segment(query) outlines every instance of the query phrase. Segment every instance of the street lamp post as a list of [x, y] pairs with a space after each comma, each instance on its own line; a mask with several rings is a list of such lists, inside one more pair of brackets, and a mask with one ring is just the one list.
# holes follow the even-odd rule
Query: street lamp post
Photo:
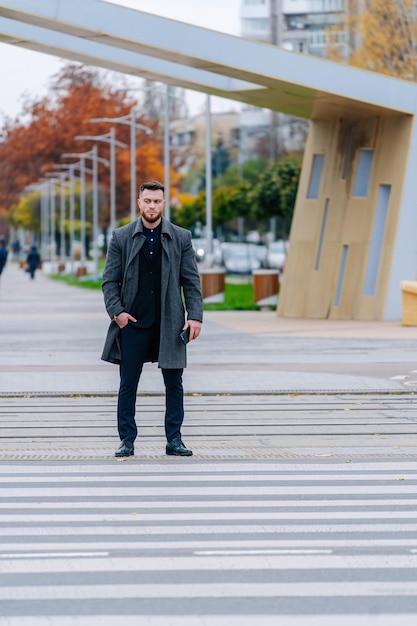
[[55, 173], [50, 172], [44, 175], [49, 178], [49, 199], [50, 217], [49, 215], [50, 223], [50, 256], [52, 264], [55, 264], [56, 260], [56, 190], [55, 185], [60, 182], [60, 177]]
[[54, 266], [56, 259], [56, 243], [55, 239], [56, 233], [56, 217], [55, 213], [56, 209], [54, 180], [50, 179], [49, 184], [50, 208], [50, 256], [51, 262]]
[[[65, 171], [58, 172], [47, 174], [45, 175], [48, 176], [55, 177], [55, 182], [60, 182], [60, 212], [59, 210], [60, 218], [60, 243], [59, 254], [60, 262], [63, 264], [66, 256], [65, 243], [65, 186], [70, 183], [65, 181], [66, 177], [69, 176], [69, 170], [65, 169]], [[68, 168], [68, 165], [54, 164], [53, 167], [55, 168]]]
[[[70, 273], [75, 274], [74, 257], [74, 230], [75, 208], [74, 185], [74, 174], [75, 170], [79, 165], [78, 163], [64, 164], [55, 164], [54, 167], [66, 168], [65, 175], [68, 175], [69, 181], [68, 179], [70, 193], [69, 204], [70, 239]], [[61, 211], [64, 203], [63, 192], [63, 187], [61, 187]], [[61, 224], [61, 239], [63, 230]], [[62, 251], [62, 239], [61, 241], [61, 253]]]
[[[170, 89], [170, 85], [166, 84], [164, 112], [164, 183], [166, 203], [165, 206], [165, 215], [169, 221], [170, 217], [170, 194], [171, 196], [170, 187], [170, 103], [173, 98], [183, 101], [183, 98], [179, 98], [178, 96], [173, 96]], [[150, 88], [131, 88], [123, 91], [141, 91], [155, 93], [162, 93]]]
[[170, 219], [170, 194], [171, 196], [170, 187], [170, 87], [167, 83], [166, 87], [165, 102], [164, 131], [164, 182], [166, 203], [165, 208], [165, 214], [168, 220]]
[[74, 260], [74, 217], [75, 209], [74, 186], [74, 173], [75, 167], [71, 165], [69, 167], [69, 177], [70, 197], [69, 210], [70, 232], [70, 262], [71, 274], [75, 274]]
[[93, 247], [94, 275], [94, 280], [97, 281], [98, 279], [98, 231], [99, 233], [98, 224], [98, 216], [99, 212], [98, 205], [98, 180], [97, 145], [94, 145], [92, 149], [93, 185], [94, 194], [93, 195]]
[[31, 192], [35, 192], [39, 193], [39, 209], [40, 225], [39, 238], [36, 233], [33, 233], [34, 237], [34, 243], [39, 246], [42, 259], [47, 258], [47, 242], [49, 234], [49, 219], [48, 215], [49, 205], [49, 181], [45, 180], [39, 180], [38, 182], [27, 185], [24, 190], [29, 193]]
[[56, 173], [49, 172], [44, 176], [49, 178], [48, 194], [49, 196], [49, 252], [50, 252], [49, 256], [52, 264], [55, 265], [56, 257], [56, 214], [55, 216], [56, 208], [55, 183], [59, 183]]
[[[93, 276], [94, 280], [98, 280], [98, 201], [98, 170], [97, 172], [98, 162], [103, 162], [106, 166], [110, 166], [109, 161], [97, 155], [97, 146], [95, 145], [91, 151], [83, 153], [65, 153], [60, 156], [63, 158], [76, 158], [80, 157], [86, 159], [91, 159], [93, 164], [92, 170], [93, 176], [93, 237], [94, 255], [93, 259], [94, 263], [94, 269]], [[73, 164], [69, 164], [70, 172], [70, 178], [71, 176], [71, 170], [73, 173], [73, 168], [79, 167], [81, 163], [77, 163]], [[71, 213], [71, 202], [70, 204], [70, 215]]]
[[[60, 248], [60, 256], [62, 260], [65, 256], [65, 189], [65, 177], [68, 176], [68, 182], [70, 193], [69, 211], [70, 233], [70, 249], [69, 253], [70, 257], [70, 272], [75, 274], [74, 261], [74, 250], [73, 252], [74, 238], [75, 202], [74, 193], [74, 174], [76, 169], [80, 168], [81, 161], [77, 163], [65, 164], [54, 164], [54, 168], [66, 168], [61, 173], [62, 177], [61, 182], [60, 217], [61, 219], [61, 233], [60, 237], [61, 241]], [[82, 207], [82, 197], [80, 199], [80, 204]], [[82, 248], [84, 244], [84, 242], [82, 238]], [[83, 219], [81, 215], [79, 220]], [[80, 191], [80, 197], [82, 194]]]
[[206, 230], [207, 250], [210, 255], [212, 252], [212, 177], [211, 154], [211, 99], [209, 94], [207, 94], [206, 99]]
[[60, 259], [62, 263], [65, 256], [65, 179], [67, 174], [66, 172], [62, 172], [57, 175], [60, 181]]
[[48, 248], [49, 226], [49, 185], [47, 182], [43, 182], [41, 188], [41, 253], [42, 259], [48, 259]]
[[76, 136], [75, 140], [92, 141], [102, 141], [110, 144], [110, 220], [109, 227], [111, 232], [114, 230], [116, 222], [116, 145], [122, 148], [126, 148], [127, 144], [117, 141], [115, 137], [115, 128], [113, 126], [109, 132], [104, 135], [92, 136], [88, 135], [84, 136]]
[[136, 130], [139, 129], [144, 130], [148, 135], [153, 134], [153, 129], [136, 122], [136, 108], [132, 107], [130, 113], [124, 116], [117, 118], [109, 118], [105, 117], [101, 118], [94, 118], [89, 121], [94, 123], [99, 122], [104, 122], [125, 124], [130, 126], [130, 158], [131, 170], [130, 174], [131, 182], [131, 204], [130, 208], [131, 216], [131, 221], [135, 221], [137, 212], [136, 203], [137, 198], [136, 181]]
[[[93, 171], [85, 166], [85, 157], [82, 155], [79, 162], [74, 164], [74, 170], [79, 169], [80, 173], [79, 179], [80, 183], [80, 223], [81, 255], [80, 259], [81, 263], [81, 267], [85, 267], [86, 261], [86, 230], [85, 226], [86, 220], [86, 211], [85, 188], [85, 174], [88, 173], [92, 175]], [[64, 212], [64, 198], [63, 194], [64, 192], [63, 187], [61, 187], [61, 207]], [[60, 164], [59, 165], [55, 164], [54, 167], [59, 168], [66, 168], [69, 166]], [[66, 250], [61, 248], [61, 257], [63, 258]], [[63, 172], [64, 179], [68, 172], [68, 171]], [[61, 244], [62, 247], [65, 244]]]

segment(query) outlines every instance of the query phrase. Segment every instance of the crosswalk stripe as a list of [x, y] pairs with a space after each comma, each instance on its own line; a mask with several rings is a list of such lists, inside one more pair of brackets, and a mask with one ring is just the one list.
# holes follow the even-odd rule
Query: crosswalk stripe
[[398, 582], [363, 581], [354, 583], [342, 582], [309, 583], [305, 582], [299, 583], [236, 583], [174, 584], [107, 585], [88, 585], [44, 586], [38, 589], [31, 586], [24, 586], [17, 588], [0, 588], [0, 601], [21, 600], [92, 599], [165, 598], [183, 599], [188, 598], [220, 598], [253, 597], [264, 598], [295, 597], [357, 597], [366, 596], [370, 597], [387, 596], [415, 596], [417, 592], [417, 581], [409, 582], [402, 581]]
[[415, 461], [390, 461], [388, 466], [386, 462], [366, 462], [356, 461], [352, 463], [310, 463], [306, 464], [300, 461], [290, 463], [280, 462], [279, 464], [266, 461], [261, 463], [257, 462], [240, 461], [195, 463], [192, 458], [188, 459], [181, 463], [175, 462], [170, 458], [164, 459], [164, 463], [143, 463], [134, 457], [127, 462], [120, 464], [113, 460], [96, 464], [86, 463], [82, 465], [82, 471], [78, 464], [60, 465], [55, 464], [38, 466], [23, 461], [18, 463], [0, 464], [0, 475], [35, 475], [46, 476], [56, 474], [62, 476], [74, 474], [79, 474], [87, 478], [91, 476], [108, 473], [115, 477], [120, 474], [167, 475], [174, 473], [188, 475], [190, 472], [201, 475], [208, 473], [219, 475], [244, 472], [250, 476], [258, 472], [273, 473], [278, 477], [283, 473], [300, 476], [313, 474], [330, 476], [336, 474], [344, 474], [365, 476], [370, 473], [388, 472], [388, 467], [391, 473], [408, 471], [417, 472], [417, 466]]
[[[400, 498], [382, 498], [377, 500], [372, 498], [366, 498], [366, 500], [343, 498], [344, 499], [334, 499], [330, 502], [326, 502], [320, 499], [313, 500], [296, 497], [292, 499], [278, 500], [261, 500], [254, 498], [242, 500], [189, 500], [176, 503], [177, 509], [220, 509], [225, 508], [233, 510], [237, 508], [248, 509], [255, 509], [275, 508], [284, 509], [296, 507], [300, 514], [306, 509], [320, 509], [325, 510], [329, 509], [348, 508], [353, 511], [357, 508], [368, 511], [373, 514], [378, 513], [379, 508], [395, 507], [397, 512], [407, 507], [412, 507], [417, 511], [417, 498], [409, 498], [405, 496]], [[131, 501], [105, 500], [107, 501], [90, 500], [85, 501], [69, 502], [62, 501], [56, 502], [40, 501], [19, 503], [15, 502], [1, 502], [1, 510], [18, 510], [22, 516], [32, 509], [37, 511], [62, 510], [77, 510], [90, 509], [99, 510], [103, 509], [114, 510], [132, 509], [133, 505]], [[140, 499], [140, 507], [144, 510], [148, 509], [159, 510], [172, 509], [172, 501], [150, 500]]]
[[277, 533], [281, 534], [306, 533], [347, 533], [351, 534], [358, 533], [386, 533], [417, 532], [417, 524], [408, 523], [394, 524], [385, 523], [375, 527], [375, 523], [351, 524], [334, 524], [328, 523], [319, 525], [299, 524], [268, 524], [264, 521], [263, 524], [255, 525], [244, 524], [238, 525], [216, 525], [212, 524], [171, 526], [164, 525], [156, 526], [120, 526], [116, 524], [100, 527], [99, 531], [93, 527], [64, 526], [54, 527], [30, 527], [30, 534], [27, 529], [18, 527], [1, 528], [1, 534], [5, 537], [21, 537], [28, 534], [32, 536], [68, 536], [109, 535], [130, 536], [139, 534], [148, 536], [187, 535], [216, 535], [231, 534], [235, 535], [242, 534], [268, 534]]
[[[59, 626], [114, 626], [122, 621], [124, 626], [178, 626], [277, 626], [277, 622], [287, 626], [340, 626], [392, 626], [396, 624], [403, 626], [415, 626], [416, 614], [396, 613], [385, 615], [372, 614], [372, 616], [353, 613], [348, 615], [334, 614], [298, 615], [285, 614], [281, 616], [256, 613], [249, 615], [142, 615], [125, 615], [121, 618], [120, 614], [102, 615], [74, 616], [68, 617], [59, 615]], [[57, 616], [5, 617], [1, 617], [1, 626], [57, 626]]]
[[[120, 542], [110, 541], [99, 541], [89, 538], [88, 545], [91, 550], [138, 550], [143, 551], [166, 550], [173, 551], [210, 549], [215, 545], [217, 549], [239, 550], [243, 548], [250, 549], [282, 549], [290, 545], [294, 548], [332, 548], [336, 549], [341, 548], [403, 548], [402, 552], [406, 551], [412, 553], [417, 552], [417, 538], [405, 539], [398, 539], [393, 537], [386, 539], [380, 537], [376, 538], [362, 539], [358, 538], [352, 539], [327, 539], [307, 538], [300, 540], [295, 539], [269, 540], [257, 540], [247, 539], [241, 540], [230, 538], [226, 541], [214, 538], [210, 541], [201, 540], [175, 541], [126, 541]], [[35, 555], [39, 552], [43, 552], [46, 547], [50, 551], [60, 552], [65, 548], [75, 551], [79, 551], [85, 548], [85, 543], [74, 540], [69, 537], [65, 537], [65, 542], [48, 542], [43, 544], [43, 548], [39, 548], [39, 543], [25, 541], [24, 545], [7, 541], [3, 548], [0, 543], [0, 558], [8, 558], [9, 552], [29, 551]]]
[[[67, 523], [72, 522], [79, 524], [93, 522], [131, 522], [133, 517], [136, 522], [178, 522], [207, 521], [207, 513], [177, 513], [169, 512], [164, 514], [163, 521], [160, 514], [149, 514], [141, 512], [142, 506], [137, 506], [130, 512], [125, 514], [111, 512], [98, 514], [88, 513], [67, 514], [53, 513], [40, 514], [26, 513], [25, 522], [37, 523], [42, 522], [52, 523], [57, 522]], [[375, 516], [370, 512], [363, 512], [359, 511], [323, 513], [319, 512], [273, 512], [264, 511], [260, 512], [244, 512], [240, 513], [226, 512], [210, 512], [210, 520], [215, 521], [231, 520], [235, 521], [258, 520], [263, 521], [296, 520], [300, 522], [309, 520], [314, 522], [323, 520], [330, 521], [342, 520], [346, 522], [350, 520], [369, 520]], [[417, 511], [385, 511], [383, 514], [384, 520], [417, 520]], [[1, 515], [1, 523], [13, 523], [21, 521], [22, 516], [17, 514], [7, 515]], [[412, 522], [403, 522], [409, 526]]]
[[76, 558], [67, 561], [65, 558], [36, 559], [0, 562], [0, 573], [10, 573], [63, 572], [70, 563], [71, 572], [142, 571], [154, 572], [167, 571], [180, 571], [193, 570], [210, 571], [263, 570], [266, 566], [270, 569], [282, 571], [307, 568], [313, 570], [349, 568], [362, 569], [376, 568], [381, 569], [397, 568], [410, 569], [417, 569], [417, 555], [385, 554], [362, 555], [350, 554], [342, 555], [338, 554], [322, 555], [269, 555], [265, 558], [258, 556], [227, 556], [223, 555], [214, 557], [196, 556], [187, 556], [165, 557], [151, 556], [130, 558], [126, 557], [92, 558], [88, 559]]
[[[220, 475], [214, 473], [198, 475], [198, 482], [202, 483], [212, 481], [218, 483], [234, 481], [234, 483], [247, 482], [253, 483], [260, 482], [269, 482], [280, 483], [289, 482], [308, 483], [312, 482], [321, 483], [347, 481], [352, 482], [352, 475], [346, 474], [332, 474], [331, 479], [327, 473], [323, 475], [315, 474], [303, 475], [295, 474], [271, 474], [267, 473], [239, 475], [227, 472]], [[100, 477], [89, 476], [89, 481], [98, 480], [102, 483], [117, 483], [121, 480], [127, 484], [132, 482], [151, 483], [162, 481], [159, 474], [150, 475], [139, 472], [135, 475], [98, 476]], [[57, 483], [64, 483], [69, 484], [85, 482], [85, 477], [81, 476], [24, 476], [24, 485], [35, 483], [39, 485], [45, 483], [49, 485]], [[378, 481], [412, 480], [417, 481], [417, 470], [413, 472], [403, 472], [399, 474], [383, 473], [375, 474], [371, 473], [361, 476], [367, 481]], [[171, 472], [163, 478], [164, 483], [176, 482], [180, 480], [182, 484], [196, 482], [196, 475], [190, 472], [186, 475]], [[7, 476], [7, 484], [22, 483], [22, 476]]]
[[[310, 486], [306, 487], [278, 485], [270, 487], [256, 485], [250, 486], [230, 485], [214, 487], [193, 487], [185, 485], [178, 487], [151, 487], [153, 495], [158, 497], [167, 496], [183, 497], [200, 496], [203, 492], [205, 496], [254, 496], [254, 491], [259, 496], [294, 496], [335, 494], [336, 495], [365, 495], [369, 493], [370, 485], [356, 486], [341, 486], [335, 482], [333, 485], [323, 486]], [[65, 496], [76, 497], [111, 497], [117, 495], [121, 497], [145, 497], [149, 495], [150, 487], [125, 487], [117, 486], [111, 487], [65, 487]], [[389, 495], [416, 494], [417, 486], [410, 486], [405, 483], [396, 483], [389, 486], [372, 486], [372, 493]], [[45, 488], [20, 488], [15, 498], [41, 497], [45, 495]], [[62, 497], [62, 487], [52, 487], [47, 489], [49, 497]], [[0, 498], [10, 498], [10, 488], [0, 488]]]

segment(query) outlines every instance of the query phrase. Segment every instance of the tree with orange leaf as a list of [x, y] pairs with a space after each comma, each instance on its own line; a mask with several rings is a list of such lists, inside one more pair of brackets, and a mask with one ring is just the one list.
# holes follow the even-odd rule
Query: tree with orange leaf
[[[77, 135], [102, 135], [108, 133], [112, 124], [103, 122], [91, 124], [91, 118], [119, 118], [127, 115], [136, 102], [127, 91], [123, 92], [106, 83], [98, 72], [87, 67], [70, 64], [54, 77], [48, 96], [37, 102], [27, 102], [21, 115], [13, 121], [7, 120], [2, 129], [3, 141], [0, 145], [0, 205], [10, 214], [18, 205], [25, 188], [43, 178], [47, 172], [53, 171], [54, 164], [74, 162], [78, 159], [61, 159], [62, 153], [80, 153], [90, 151], [95, 142], [74, 140]], [[150, 178], [164, 180], [161, 134], [158, 130], [158, 120], [150, 121], [144, 116], [138, 115], [137, 122], [152, 129], [154, 133], [150, 136], [142, 130], [137, 131], [136, 175], [138, 181]], [[118, 148], [116, 160], [116, 217], [119, 221], [130, 213], [130, 129], [128, 125], [115, 124], [117, 140], [126, 144], [126, 148]], [[109, 168], [99, 164], [99, 175], [102, 197], [109, 195], [110, 177]], [[106, 227], [109, 221], [108, 202], [101, 203], [100, 220], [101, 226]], [[109, 144], [97, 142], [99, 155], [109, 161]], [[174, 175], [172, 182], [174, 189], [177, 179]]]

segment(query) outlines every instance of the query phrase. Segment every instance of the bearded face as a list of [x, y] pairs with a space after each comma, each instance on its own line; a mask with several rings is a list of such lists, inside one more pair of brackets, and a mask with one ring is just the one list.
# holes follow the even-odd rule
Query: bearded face
[[138, 206], [143, 222], [146, 227], [152, 228], [156, 226], [160, 223], [165, 205], [164, 195], [162, 190], [152, 190], [144, 189], [141, 193], [138, 202]]

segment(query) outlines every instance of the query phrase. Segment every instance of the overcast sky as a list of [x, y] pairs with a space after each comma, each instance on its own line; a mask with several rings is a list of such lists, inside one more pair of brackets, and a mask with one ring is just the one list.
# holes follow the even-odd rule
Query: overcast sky
[[[0, 43], [0, 124], [3, 114], [13, 118], [22, 111], [22, 100], [25, 93], [34, 98], [45, 96], [50, 79], [67, 61], [48, 55], [34, 52], [15, 46]], [[114, 3], [185, 22], [235, 35], [239, 35], [239, 12], [240, 0], [107, 0]], [[187, 92], [187, 100], [190, 105], [192, 113], [198, 110], [204, 101], [204, 96], [195, 92]], [[235, 107], [239, 105], [213, 97], [213, 110], [217, 110]]]

